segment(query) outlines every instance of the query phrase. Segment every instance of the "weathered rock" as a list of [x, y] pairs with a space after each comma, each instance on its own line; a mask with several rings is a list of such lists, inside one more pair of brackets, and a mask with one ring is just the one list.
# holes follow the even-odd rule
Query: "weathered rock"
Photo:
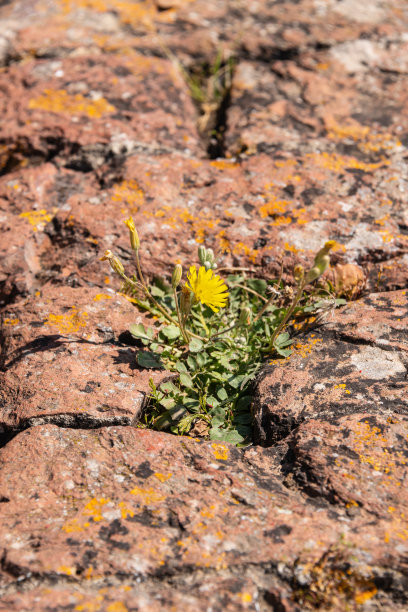
[[131, 303], [108, 288], [102, 293], [98, 290], [76, 289], [65, 287], [63, 293], [58, 287], [48, 286], [29, 300], [16, 304], [3, 315], [3, 341], [2, 364], [5, 371], [2, 375], [0, 385], [0, 426], [3, 430], [15, 430], [44, 423], [55, 423], [62, 426], [91, 428], [112, 424], [128, 425], [136, 421], [149, 393], [149, 379], [152, 375], [156, 383], [165, 376], [163, 372], [143, 370], [137, 365], [135, 347], [130, 334], [125, 333], [130, 325], [143, 320]]
[[[405, 0], [283, 1], [117, 0], [0, 1], [0, 306], [1, 310], [0, 471], [0, 594], [4, 610], [189, 610], [373, 610], [400, 611], [407, 609], [407, 345], [408, 227], [407, 204], [407, 17]], [[324, 325], [296, 342], [294, 356], [269, 366], [270, 371], [257, 385], [254, 408], [257, 442], [268, 447], [237, 448], [134, 428], [152, 377], [158, 383], [166, 373], [138, 370], [134, 342], [124, 333], [130, 324], [145, 319], [114, 291], [120, 284], [100, 257], [107, 247], [116, 252], [131, 275], [134, 269], [124, 219], [132, 214], [142, 241], [141, 255], [146, 276], [170, 275], [173, 263], [194, 264], [198, 243], [214, 247], [222, 266], [243, 265], [257, 274], [276, 275], [283, 257], [286, 280], [296, 262], [308, 265], [325, 240], [336, 239], [340, 246], [332, 255], [331, 280], [347, 294], [366, 297], [329, 316]], [[234, 58], [231, 89], [229, 83], [229, 58]], [[218, 56], [222, 68], [213, 75]]]
[[[169, 597], [168, 605], [186, 598], [187, 610], [199, 603], [200, 609], [207, 609], [209, 605], [225, 605], [227, 609], [246, 609], [251, 602], [259, 602], [260, 609], [269, 609], [273, 602], [287, 610], [299, 610], [308, 593], [328, 606], [354, 605], [372, 598], [385, 576], [393, 580], [396, 591], [404, 585], [400, 557], [391, 540], [391, 517], [370, 524], [364, 506], [359, 513], [348, 513], [346, 504], [333, 511], [328, 503], [305, 504], [303, 495], [285, 488], [274, 474], [274, 453], [260, 449], [238, 450], [223, 444], [199, 441], [125, 427], [104, 428], [96, 431], [66, 430], [48, 425], [29, 429], [15, 437], [1, 452], [0, 494], [4, 504], [1, 526], [3, 592], [12, 607], [24, 600], [13, 594], [13, 584], [16, 579], [29, 591], [40, 580], [46, 583], [58, 579], [74, 588], [56, 592], [61, 605], [85, 604], [87, 592], [109, 586], [99, 601], [107, 606], [118, 593], [123, 606], [134, 604], [135, 582], [141, 582], [141, 591], [135, 597], [146, 597], [146, 610], [157, 609], [149, 602], [153, 584], [164, 584], [161, 598]], [[36, 589], [28, 601], [48, 602], [50, 593], [42, 594]], [[286, 606], [289, 582], [298, 585]]]
[[319, 419], [334, 424], [343, 415], [374, 414], [392, 418], [406, 414], [408, 410], [407, 380], [408, 362], [408, 344], [406, 340], [406, 329], [408, 322], [408, 302], [407, 291], [374, 294], [342, 308], [327, 316], [325, 325], [294, 343], [294, 353], [284, 360], [276, 360], [267, 368], [271, 371], [259, 382], [255, 399], [254, 414], [256, 426], [256, 440], [262, 444], [269, 445], [285, 437], [303, 421]]

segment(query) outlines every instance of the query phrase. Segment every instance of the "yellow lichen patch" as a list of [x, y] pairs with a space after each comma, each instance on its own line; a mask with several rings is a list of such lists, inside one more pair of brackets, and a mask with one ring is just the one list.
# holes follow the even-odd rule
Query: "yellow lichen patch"
[[214, 219], [213, 215], [207, 214], [208, 215], [201, 214], [197, 216], [192, 215], [190, 211], [186, 208], [173, 207], [166, 205], [153, 213], [146, 211], [143, 212], [144, 215], [161, 219], [163, 225], [175, 230], [181, 230], [183, 224], [189, 224], [193, 232], [196, 242], [203, 243], [205, 238], [209, 231], [218, 225], [220, 219]]
[[44, 209], [39, 210], [34, 210], [23, 212], [18, 217], [27, 219], [30, 224], [33, 228], [34, 232], [41, 231], [44, 229], [45, 225], [51, 221], [55, 213], [56, 209], [55, 209], [54, 213], [49, 213]]
[[8, 326], [14, 326], [18, 324], [19, 323], [19, 319], [17, 318], [11, 319], [13, 318], [5, 318], [3, 321], [3, 325]]
[[125, 504], [125, 502], [119, 502], [119, 504], [118, 505], [121, 513], [121, 517], [125, 520], [128, 516], [133, 517], [134, 515], [134, 511]]
[[390, 214], [389, 213], [374, 221], [377, 225], [384, 226], [386, 221], [390, 218]]
[[75, 575], [76, 572], [75, 567], [65, 566], [63, 565], [59, 567], [57, 571], [60, 573], [62, 573], [68, 576]]
[[322, 153], [318, 153], [308, 154], [306, 157], [310, 159], [316, 166], [335, 172], [341, 172], [348, 168], [355, 169], [359, 169], [367, 172], [375, 170], [384, 166], [389, 165], [389, 161], [383, 158], [380, 162], [374, 163], [368, 163], [362, 162], [352, 157], [348, 157], [333, 153], [324, 152]]
[[107, 300], [112, 299], [112, 296], [108, 294], [99, 293], [101, 294], [96, 294], [94, 298], [92, 299], [95, 301]]
[[140, 502], [144, 505], [149, 505], [153, 504], [158, 503], [166, 499], [166, 495], [157, 492], [152, 488], [145, 489], [137, 487], [135, 487], [129, 492], [133, 495], [137, 496]]
[[380, 133], [373, 130], [369, 127], [354, 123], [340, 125], [333, 121], [330, 121], [327, 126], [328, 136], [330, 139], [339, 141], [342, 140], [354, 141], [362, 152], [367, 153], [376, 153], [393, 149], [401, 146], [401, 142], [391, 134], [387, 133]]
[[395, 239], [393, 235], [388, 229], [383, 229], [385, 230], [380, 230], [378, 233], [381, 237], [383, 241], [383, 242], [387, 243], [391, 242]]
[[143, 191], [136, 180], [125, 180], [113, 187], [112, 201], [120, 203], [123, 207], [121, 210], [122, 214], [131, 215], [136, 213], [145, 203], [145, 197]]
[[346, 388], [346, 384], [342, 383], [341, 383], [334, 386], [334, 389], [339, 389], [344, 390], [345, 393], [349, 394], [352, 392]]
[[48, 318], [44, 323], [44, 325], [49, 325], [57, 328], [60, 334], [65, 334], [74, 333], [87, 326], [88, 313], [79, 311], [75, 306], [73, 306], [70, 313], [58, 315], [49, 314]]
[[266, 203], [259, 208], [261, 218], [265, 218], [269, 216], [278, 215], [284, 213], [291, 202], [283, 199], [279, 199], [279, 198], [275, 196], [271, 196]]
[[246, 592], [241, 592], [243, 593], [238, 593], [238, 597], [239, 597], [242, 603], [251, 603], [253, 599], [252, 595], [250, 593]]
[[293, 245], [292, 245], [287, 242], [285, 242], [284, 246], [284, 250], [287, 251], [291, 252], [295, 254], [300, 252], [304, 252], [304, 249], [297, 248]]
[[217, 460], [227, 460], [229, 456], [229, 448], [224, 444], [213, 443], [211, 446], [213, 450], [214, 455]]
[[307, 342], [303, 343], [299, 341], [292, 346], [292, 352], [289, 356], [282, 359], [275, 359], [270, 361], [270, 364], [277, 365], [281, 365], [289, 360], [295, 356], [299, 356], [303, 358], [307, 357], [311, 353], [318, 343], [324, 340], [321, 338], [316, 338], [313, 333]]
[[200, 511], [200, 515], [204, 517], [205, 518], [214, 518], [215, 514], [214, 513], [215, 506], [213, 505], [212, 505], [208, 508], [204, 508]]
[[377, 593], [377, 589], [378, 588], [374, 587], [372, 589], [364, 591], [359, 592], [355, 595], [354, 599], [357, 604], [360, 605], [373, 598]]
[[251, 248], [241, 242], [239, 242], [233, 247], [232, 252], [235, 254], [243, 254], [253, 263], [255, 263], [259, 250]]
[[93, 519], [94, 522], [98, 522], [103, 519], [102, 512], [103, 507], [110, 501], [110, 499], [100, 498], [101, 499], [93, 498], [86, 505], [82, 513], [83, 515], [88, 516]]
[[67, 533], [72, 533], [81, 532], [84, 530], [82, 525], [79, 523], [78, 519], [75, 518], [69, 521], [68, 521], [62, 526], [62, 530], [66, 532]]
[[160, 482], [164, 482], [168, 480], [172, 477], [172, 473], [165, 475], [161, 473], [154, 473], [154, 475]]
[[107, 612], [128, 612], [128, 609], [124, 603], [120, 601], [119, 601], [111, 603], [107, 606], [106, 611]]
[[79, 115], [83, 114], [91, 118], [97, 119], [116, 110], [115, 107], [110, 104], [102, 97], [94, 100], [87, 98], [81, 94], [68, 94], [66, 90], [55, 90], [47, 89], [39, 96], [30, 100], [28, 106], [29, 109], [71, 115]]
[[239, 167], [239, 163], [228, 160], [215, 160], [210, 162], [210, 165], [220, 170], [230, 169], [234, 169], [238, 167]]

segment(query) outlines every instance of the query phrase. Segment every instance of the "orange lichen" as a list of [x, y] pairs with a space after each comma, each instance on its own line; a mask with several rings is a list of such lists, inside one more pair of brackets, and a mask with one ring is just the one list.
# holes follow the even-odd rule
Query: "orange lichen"
[[218, 460], [227, 460], [229, 455], [229, 451], [228, 447], [224, 444], [213, 443], [211, 446], [213, 450], [215, 458]]
[[49, 314], [48, 319], [44, 323], [44, 325], [49, 325], [57, 328], [60, 334], [65, 334], [74, 333], [87, 326], [88, 313], [79, 311], [74, 305], [69, 314], [60, 314], [62, 315]]
[[136, 486], [129, 492], [133, 495], [137, 496], [140, 502], [144, 505], [149, 505], [153, 504], [158, 503], [165, 500], [166, 496], [160, 493], [156, 492], [153, 488], [144, 489]]
[[[101, 499], [93, 498], [86, 505], [84, 509], [82, 514], [89, 517], [93, 519], [94, 522], [100, 522], [103, 518], [102, 514], [102, 510], [105, 505], [110, 502], [110, 499], [100, 498]], [[86, 527], [86, 522], [85, 525]]]
[[193, 232], [196, 242], [203, 243], [205, 238], [209, 231], [218, 225], [220, 219], [214, 219], [213, 215], [209, 214], [201, 214], [198, 216], [194, 216], [187, 208], [173, 207], [166, 205], [152, 213], [153, 212], [145, 211], [142, 213], [147, 216], [159, 218], [163, 220], [163, 224], [172, 229], [181, 229], [181, 224], [189, 224]]
[[101, 294], [96, 294], [94, 298], [92, 299], [95, 301], [107, 300], [112, 299], [112, 296], [108, 294], [99, 293]]
[[39, 97], [30, 99], [28, 106], [29, 109], [35, 109], [50, 112], [71, 115], [77, 115], [84, 114], [91, 118], [99, 119], [106, 114], [114, 112], [115, 108], [102, 97], [95, 100], [88, 99], [81, 94], [68, 94], [66, 90], [55, 90], [47, 89]]
[[43, 231], [45, 225], [51, 221], [57, 209], [53, 209], [52, 213], [47, 212], [44, 208], [39, 210], [32, 210], [20, 213], [19, 217], [27, 219], [30, 224], [33, 228], [34, 232]]
[[121, 210], [122, 214], [127, 215], [134, 215], [139, 209], [143, 207], [145, 200], [144, 192], [135, 180], [125, 180], [113, 187], [112, 201], [117, 202], [124, 206]]
[[351, 140], [355, 142], [360, 150], [365, 153], [377, 153], [380, 151], [390, 150], [401, 146], [401, 142], [391, 134], [374, 131], [370, 127], [361, 125], [357, 123], [352, 123], [340, 125], [333, 121], [329, 121], [327, 127], [328, 137], [333, 140]]
[[13, 318], [4, 318], [3, 323], [3, 325], [8, 326], [14, 326], [18, 324], [19, 323], [19, 319], [17, 318], [11, 319]]
[[172, 477], [172, 473], [165, 475], [161, 473], [157, 472], [153, 474], [160, 482], [164, 482], [168, 480]]
[[359, 169], [367, 172], [375, 170], [384, 166], [389, 165], [389, 160], [383, 159], [379, 162], [373, 163], [368, 163], [362, 162], [352, 157], [344, 156], [334, 153], [322, 152], [324, 153], [313, 153], [306, 156], [308, 158], [317, 166], [335, 172], [341, 172], [348, 168], [355, 169]]
[[235, 254], [243, 254], [253, 263], [257, 262], [256, 261], [257, 255], [259, 254], [259, 250], [250, 248], [241, 242], [239, 242], [233, 247], [232, 252]]

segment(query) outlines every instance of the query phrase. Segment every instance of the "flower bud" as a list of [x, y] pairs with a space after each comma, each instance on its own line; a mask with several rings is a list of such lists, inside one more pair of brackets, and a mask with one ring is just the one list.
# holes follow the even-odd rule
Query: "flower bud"
[[202, 245], [201, 244], [198, 248], [198, 257], [201, 264], [204, 265], [206, 261], [207, 257], [207, 255], [206, 248]]
[[336, 245], [336, 241], [332, 240], [326, 242], [323, 248], [319, 250], [315, 257], [314, 264], [311, 270], [309, 270], [305, 278], [305, 283], [309, 283], [312, 282], [318, 278], [323, 274], [330, 264], [330, 260], [329, 251]]
[[207, 249], [206, 250], [206, 259], [211, 265], [214, 264], [214, 260], [215, 258], [213, 249], [209, 248]]
[[104, 261], [108, 260], [111, 267], [114, 272], [121, 276], [123, 276], [125, 271], [124, 268], [123, 264], [121, 262], [110, 250], [106, 250], [104, 254], [99, 260]]
[[304, 269], [302, 265], [296, 265], [294, 268], [294, 277], [296, 281], [298, 284], [302, 283], [302, 282], [304, 278]]
[[192, 295], [190, 291], [186, 285], [185, 284], [182, 288], [180, 299], [180, 309], [183, 315], [185, 316], [189, 314], [191, 310], [191, 307]]
[[173, 271], [171, 284], [172, 284], [173, 289], [175, 289], [179, 286], [182, 276], [182, 268], [181, 264], [176, 264]]
[[125, 222], [129, 230], [130, 241], [131, 247], [133, 250], [138, 251], [140, 247], [140, 240], [136, 229], [132, 217], [128, 218]]

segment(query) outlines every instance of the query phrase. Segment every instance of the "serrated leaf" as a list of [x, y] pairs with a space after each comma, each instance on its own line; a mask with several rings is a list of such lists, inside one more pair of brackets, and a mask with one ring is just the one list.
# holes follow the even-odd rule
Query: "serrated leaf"
[[158, 354], [148, 351], [139, 351], [137, 354], [137, 363], [142, 367], [148, 369], [162, 369], [162, 365]]
[[203, 342], [200, 340], [196, 338], [192, 338], [189, 344], [189, 351], [193, 353], [198, 353], [202, 350], [203, 346]]

